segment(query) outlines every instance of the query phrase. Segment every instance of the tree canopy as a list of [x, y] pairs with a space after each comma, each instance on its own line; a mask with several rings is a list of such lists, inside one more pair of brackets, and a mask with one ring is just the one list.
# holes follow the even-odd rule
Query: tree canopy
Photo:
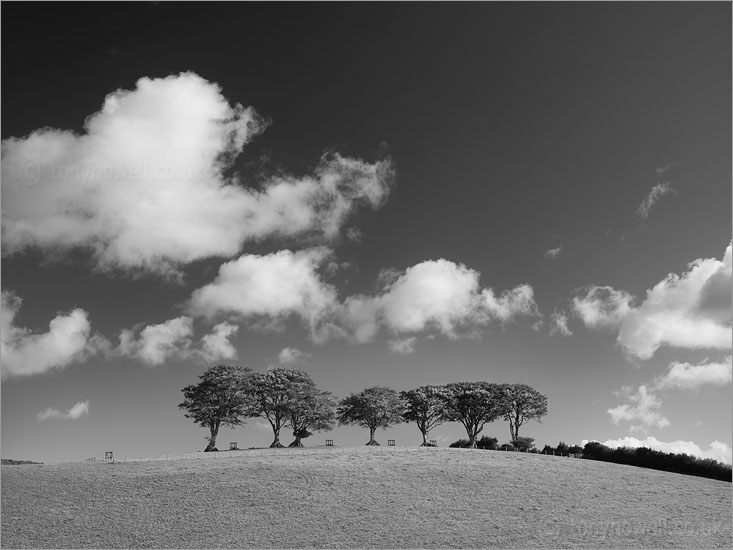
[[370, 432], [370, 438], [367, 445], [380, 445], [374, 438], [374, 434], [377, 428], [387, 428], [395, 424], [402, 422], [403, 418], [404, 405], [396, 391], [388, 387], [376, 386], [362, 390], [356, 394], [352, 394], [340, 401], [337, 412], [338, 424], [353, 424], [368, 428]]
[[526, 422], [532, 420], [540, 421], [543, 416], [547, 415], [548, 410], [547, 405], [547, 397], [543, 395], [532, 387], [521, 384], [502, 384], [500, 387], [504, 410], [503, 418], [509, 421], [511, 438], [512, 442], [519, 440], [519, 428]]
[[241, 366], [219, 365], [211, 368], [199, 376], [200, 383], [183, 388], [184, 400], [178, 407], [184, 410], [185, 417], [192, 419], [201, 426], [210, 429], [206, 451], [216, 450], [216, 440], [220, 426], [228, 426], [232, 427], [242, 424], [242, 418], [246, 415], [249, 405], [249, 395], [246, 389], [246, 382], [252, 374], [251, 369]]
[[435, 427], [445, 421], [445, 411], [446, 403], [444, 398], [445, 390], [442, 386], [427, 385], [406, 391], [402, 391], [400, 395], [405, 407], [403, 414], [403, 418], [409, 422], [415, 422], [423, 437], [422, 446], [428, 445], [428, 440], [429, 432]]
[[336, 401], [330, 392], [320, 391], [313, 383], [312, 387], [305, 386], [297, 402], [291, 409], [289, 423], [292, 428], [295, 440], [289, 445], [295, 447], [302, 446], [301, 439], [311, 436], [314, 431], [331, 431], [335, 422], [335, 413]]
[[499, 385], [486, 382], [460, 382], [446, 384], [442, 394], [445, 405], [443, 418], [448, 421], [458, 421], [465, 427], [468, 437], [468, 447], [476, 447], [476, 438], [486, 424], [502, 417], [504, 412]]
[[315, 385], [309, 374], [301, 370], [281, 368], [274, 368], [263, 372], [255, 373], [249, 378], [248, 391], [251, 396], [251, 403], [247, 411], [247, 416], [264, 418], [269, 422], [273, 430], [274, 439], [270, 447], [282, 447], [279, 437], [280, 431], [292, 418], [293, 411], [298, 410], [301, 401], [308, 395], [315, 392]]

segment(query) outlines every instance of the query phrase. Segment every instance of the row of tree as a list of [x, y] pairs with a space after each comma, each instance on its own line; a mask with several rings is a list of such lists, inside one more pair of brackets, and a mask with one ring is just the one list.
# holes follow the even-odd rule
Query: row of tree
[[209, 430], [207, 451], [216, 450], [216, 439], [221, 426], [240, 426], [246, 418], [264, 418], [271, 425], [274, 435], [271, 447], [281, 447], [280, 432], [285, 427], [292, 429], [294, 440], [289, 446], [302, 446], [302, 441], [314, 432], [331, 430], [337, 422], [341, 425], [357, 425], [368, 429], [370, 436], [367, 445], [376, 445], [375, 430], [404, 422], [415, 422], [422, 435], [424, 445], [429, 445], [429, 431], [445, 422], [460, 422], [466, 430], [468, 447], [476, 447], [477, 438], [485, 424], [499, 419], [508, 420], [512, 442], [520, 442], [519, 429], [526, 421], [539, 420], [547, 414], [547, 398], [529, 386], [520, 384], [499, 384], [484, 382], [465, 382], [423, 386], [399, 393], [389, 387], [375, 386], [350, 395], [338, 401], [330, 392], [320, 391], [306, 371], [278, 368], [257, 372], [242, 366], [218, 365], [199, 375], [200, 383], [183, 388], [184, 400], [179, 406], [187, 417]]
[[583, 458], [598, 460], [654, 469], [721, 480], [730, 482], [733, 476], [731, 465], [721, 463], [713, 459], [705, 459], [682, 453], [667, 453], [643, 447], [635, 448], [620, 447], [616, 448], [610, 448], [598, 442], [588, 442], [583, 449]]

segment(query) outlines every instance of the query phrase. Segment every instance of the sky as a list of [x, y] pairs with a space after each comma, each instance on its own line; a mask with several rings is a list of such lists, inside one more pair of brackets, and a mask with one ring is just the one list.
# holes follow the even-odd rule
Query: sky
[[[528, 384], [548, 397], [548, 416], [520, 428], [540, 446], [596, 440], [611, 445], [644, 446], [731, 462], [733, 403], [731, 396], [731, 7], [729, 3], [230, 3], [2, 4], [2, 360], [0, 449], [3, 457], [48, 462], [77, 461], [112, 450], [120, 458], [203, 450], [207, 431], [183, 416], [181, 390], [214, 364], [241, 364], [258, 371], [278, 366], [306, 370], [320, 387], [340, 398], [378, 384], [402, 391], [427, 384], [469, 381]], [[254, 419], [219, 432], [219, 447], [236, 440], [240, 448], [268, 446], [273, 438], [269, 425]], [[346, 425], [304, 440], [306, 445], [360, 445], [368, 440], [366, 429]], [[377, 432], [381, 444], [417, 445], [422, 437], [414, 424]], [[430, 436], [444, 446], [466, 434], [457, 422], [437, 427]], [[496, 420], [481, 433], [509, 441], [509, 423]]]

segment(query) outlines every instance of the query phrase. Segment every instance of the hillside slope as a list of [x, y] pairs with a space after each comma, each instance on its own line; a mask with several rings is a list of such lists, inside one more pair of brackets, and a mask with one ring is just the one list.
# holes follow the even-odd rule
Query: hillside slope
[[295, 547], [378, 548], [417, 547], [592, 547], [731, 547], [731, 485], [724, 482], [607, 463], [548, 456], [459, 449], [401, 452], [352, 448], [330, 453], [232, 456], [215, 460], [179, 460], [117, 464], [87, 463], [2, 468], [2, 542], [4, 547], [60, 548], [65, 547], [128, 548]]

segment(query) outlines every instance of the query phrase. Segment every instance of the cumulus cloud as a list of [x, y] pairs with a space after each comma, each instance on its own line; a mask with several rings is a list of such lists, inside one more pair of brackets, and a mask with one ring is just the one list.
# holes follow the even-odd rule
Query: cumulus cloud
[[537, 318], [540, 314], [534, 299], [532, 286], [520, 285], [497, 296], [491, 288], [480, 290], [478, 272], [463, 265], [443, 259], [422, 262], [408, 268], [404, 272], [388, 271], [381, 275], [382, 290], [375, 296], [360, 295], [347, 298], [340, 310], [340, 321], [358, 342], [364, 342], [373, 339], [382, 327], [395, 334], [405, 334], [434, 330], [450, 338], [458, 338], [464, 331], [473, 332], [477, 327], [484, 326], [491, 322], [507, 323], [524, 316]]
[[568, 317], [567, 313], [555, 311], [551, 316], [550, 334], [553, 335], [558, 334], [562, 336], [571, 336], [573, 335], [572, 331], [568, 328]]
[[632, 426], [631, 431], [639, 431], [651, 427], [663, 428], [669, 426], [670, 423], [668, 419], [660, 414], [661, 400], [655, 395], [653, 391], [648, 389], [645, 385], [641, 385], [636, 392], [632, 393], [630, 388], [626, 387], [622, 391], [633, 404], [623, 404], [607, 410], [614, 423], [618, 425], [622, 421], [638, 421], [642, 424]]
[[[294, 252], [287, 250], [265, 255], [248, 254], [222, 265], [215, 280], [193, 292], [187, 304], [189, 315], [211, 319], [221, 315], [234, 316], [249, 321], [252, 325], [278, 329], [289, 318], [298, 319], [310, 329], [312, 338], [317, 344], [333, 336], [345, 337], [359, 343], [371, 342], [383, 328], [395, 336], [433, 330], [450, 338], [456, 338], [493, 322], [505, 324], [523, 317], [540, 318], [541, 314], [534, 300], [532, 287], [525, 284], [497, 295], [490, 289], [480, 290], [477, 272], [462, 265], [445, 260], [427, 261], [408, 268], [403, 272], [384, 270], [379, 277], [380, 291], [375, 295], [353, 295], [339, 301], [335, 288], [323, 280], [331, 252], [324, 248], [312, 248]], [[392, 348], [410, 349], [410, 345], [393, 343]]]
[[62, 369], [74, 362], [83, 361], [98, 351], [104, 344], [104, 339], [97, 335], [91, 335], [91, 325], [86, 311], [77, 308], [68, 313], [59, 313], [49, 324], [49, 331], [42, 333], [34, 333], [28, 329], [15, 326], [14, 319], [22, 303], [22, 299], [10, 291], [2, 291], [2, 307], [0, 311], [1, 354], [2, 378], [29, 376]]
[[190, 356], [193, 331], [193, 322], [190, 317], [182, 316], [159, 324], [145, 326], [137, 335], [135, 329], [125, 329], [121, 331], [118, 352], [122, 355], [135, 358], [148, 365], [159, 365], [174, 357], [186, 358]]
[[304, 361], [310, 357], [310, 355], [296, 348], [292, 347], [287, 347], [282, 349], [278, 355], [278, 361], [281, 365], [285, 366], [289, 366], [294, 365], [300, 363]]
[[[711, 459], [728, 464], [732, 464], [732, 451], [730, 446], [720, 441], [714, 441], [710, 444], [708, 449], [703, 449], [698, 445], [691, 441], [685, 441], [679, 440], [668, 442], [661, 441], [650, 435], [644, 439], [638, 439], [634, 437], [629, 436], [619, 439], [610, 439], [602, 443], [611, 448], [625, 447], [632, 448], [645, 447], [650, 449], [668, 453], [673, 453], [686, 454], [705, 459]], [[585, 440], [581, 443], [584, 445], [589, 441]]]
[[651, 210], [664, 196], [670, 195], [674, 196], [677, 192], [670, 184], [669, 182], [662, 182], [664, 183], [659, 183], [653, 186], [648, 195], [642, 202], [637, 209], [637, 213], [642, 219], [646, 219], [648, 217]]
[[397, 339], [388, 341], [388, 347], [392, 352], [402, 354], [409, 354], [414, 353], [417, 341], [417, 337], [406, 337], [408, 338]]
[[320, 325], [326, 313], [336, 305], [336, 291], [332, 286], [322, 281], [318, 270], [331, 253], [322, 247], [294, 252], [287, 250], [265, 255], [247, 254], [222, 265], [215, 280], [209, 284], [193, 292], [187, 307], [191, 314], [208, 318], [213, 318], [220, 315], [234, 315], [243, 319], [264, 319], [282, 321], [292, 316], [299, 318], [309, 326], [315, 338], [318, 334]]
[[202, 359], [207, 362], [213, 362], [236, 359], [237, 355], [237, 351], [230, 341], [231, 337], [236, 335], [239, 329], [239, 326], [226, 322], [221, 322], [213, 327], [212, 332], [202, 337], [199, 353]]
[[591, 286], [577, 293], [572, 300], [573, 311], [584, 323], [588, 328], [614, 328], [620, 325], [631, 310], [634, 297], [625, 291], [615, 289], [609, 286]]
[[547, 250], [544, 254], [545, 257], [553, 260], [558, 258], [563, 250], [563, 246], [561, 244], [560, 246]]
[[389, 160], [369, 163], [335, 154], [324, 155], [312, 176], [278, 176], [249, 187], [224, 174], [246, 143], [266, 126], [252, 109], [229, 103], [218, 86], [190, 72], [164, 78], [140, 78], [134, 90], [118, 90], [108, 95], [100, 111], [86, 118], [84, 134], [49, 128], [37, 130], [23, 138], [9, 138], [2, 142], [2, 242], [5, 255], [33, 246], [54, 254], [80, 247], [91, 251], [98, 268], [177, 273], [179, 266], [203, 258], [236, 256], [247, 241], [280, 236], [312, 235], [327, 239], [335, 237], [351, 213], [362, 204], [376, 209], [387, 199], [392, 173]]
[[624, 316], [618, 335], [618, 341], [628, 353], [641, 359], [649, 359], [663, 345], [692, 349], [708, 348], [725, 350], [731, 348], [731, 321], [733, 317], [732, 293], [733, 281], [731, 274], [731, 245], [726, 250], [722, 261], [713, 258], [696, 260], [689, 264], [689, 269], [681, 275], [671, 274], [647, 292], [645, 300], [637, 307]]
[[531, 317], [540, 317], [539, 309], [534, 299], [534, 292], [532, 287], [527, 284], [517, 286], [513, 289], [505, 291], [498, 298], [494, 293], [492, 289], [484, 289], [481, 293], [484, 307], [491, 317], [505, 323], [522, 316]]
[[39, 421], [43, 421], [49, 419], [75, 420], [87, 415], [89, 410], [89, 400], [82, 402], [78, 402], [64, 413], [59, 410], [54, 408], [48, 408], [36, 415]]
[[647, 292], [642, 301], [624, 291], [607, 286], [592, 286], [576, 294], [572, 301], [572, 312], [590, 328], [601, 328], [618, 329], [617, 342], [629, 355], [644, 360], [650, 359], [662, 345], [688, 349], [731, 349], [731, 330], [733, 326], [733, 279], [731, 267], [731, 245], [729, 244], [720, 261], [714, 258], [698, 259], [688, 264], [688, 270], [680, 275], [671, 273]]
[[717, 362], [712, 362], [706, 361], [700, 364], [695, 365], [688, 363], [672, 362], [666, 374], [656, 380], [655, 384], [658, 389], [666, 389], [670, 388], [681, 389], [696, 389], [706, 385], [718, 386], [723, 385], [730, 384], [732, 380], [733, 366], [731, 362], [731, 356], [727, 356], [724, 360]]

